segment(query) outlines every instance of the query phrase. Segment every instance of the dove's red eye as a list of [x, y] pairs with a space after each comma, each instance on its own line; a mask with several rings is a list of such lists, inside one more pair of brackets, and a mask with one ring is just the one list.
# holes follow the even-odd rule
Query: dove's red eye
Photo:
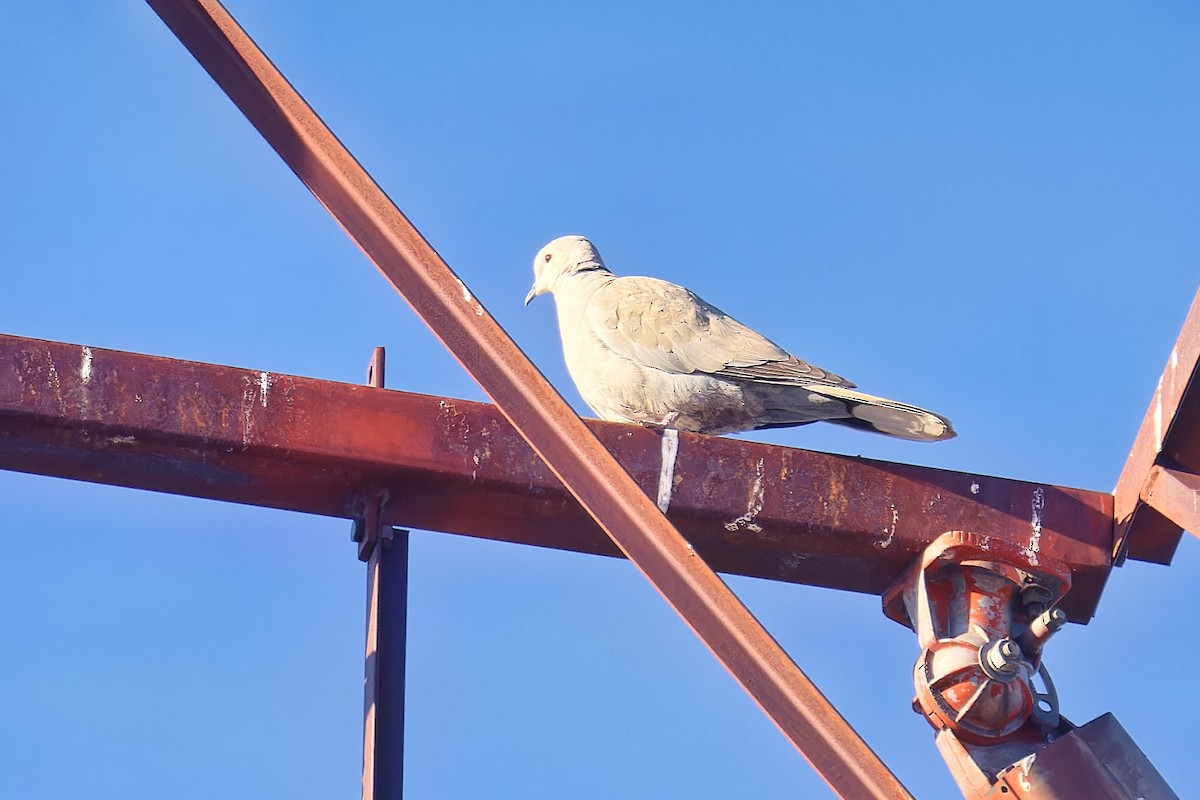
[[548, 253], [544, 255], [544, 261], [548, 263], [552, 259], [552, 255]]

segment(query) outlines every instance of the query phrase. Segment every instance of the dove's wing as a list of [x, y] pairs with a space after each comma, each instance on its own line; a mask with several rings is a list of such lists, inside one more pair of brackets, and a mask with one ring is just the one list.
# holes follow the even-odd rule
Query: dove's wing
[[847, 387], [855, 386], [839, 376], [802, 361], [684, 288], [661, 280], [643, 277], [623, 277], [610, 281], [595, 293], [588, 305], [588, 325], [606, 347], [634, 362], [668, 372], [688, 374], [703, 373], [733, 380], [789, 385], [818, 384]]

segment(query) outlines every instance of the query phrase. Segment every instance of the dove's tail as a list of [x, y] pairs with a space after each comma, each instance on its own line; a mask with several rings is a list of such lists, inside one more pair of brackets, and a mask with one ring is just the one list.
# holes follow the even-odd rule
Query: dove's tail
[[810, 385], [806, 388], [810, 391], [845, 403], [850, 418], [827, 419], [826, 421], [914, 441], [929, 442], [947, 440], [957, 436], [949, 420], [933, 412], [910, 405], [866, 394], [842, 387]]

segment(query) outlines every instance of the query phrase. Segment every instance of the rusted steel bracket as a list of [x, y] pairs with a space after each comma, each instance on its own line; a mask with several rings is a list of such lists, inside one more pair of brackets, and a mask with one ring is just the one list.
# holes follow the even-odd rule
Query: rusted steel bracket
[[393, 528], [382, 521], [382, 511], [389, 499], [390, 493], [384, 491], [365, 496], [361, 502], [361, 516], [356, 516], [352, 523], [351, 540], [358, 544], [358, 557], [360, 561], [367, 562], [380, 542], [391, 540], [393, 536]]
[[1187, 470], [1164, 466], [1164, 459], [1160, 459], [1149, 471], [1141, 496], [1142, 501], [1181, 528], [1196, 533], [1200, 533], [1200, 475]]
[[[360, 501], [361, 513], [353, 519], [351, 539], [358, 544], [358, 557], [360, 561], [368, 561], [380, 541], [392, 539], [392, 527], [382, 522], [382, 513], [390, 498], [390, 492], [385, 489], [369, 492], [363, 495]], [[374, 351], [367, 372], [367, 386], [383, 389], [385, 373], [385, 349], [377, 346]]]
[[984, 797], [990, 800], [1133, 800], [1179, 800], [1177, 796], [1112, 714], [1106, 714], [1078, 728], [1070, 727], [1032, 753], [998, 772], [996, 781]]
[[1078, 728], [1063, 718], [1056, 729], [1042, 729], [1041, 733], [1026, 731], [1005, 742], [989, 746], [971, 744], [960, 739], [950, 730], [943, 730], [936, 735], [935, 742], [966, 800], [1179, 800], [1177, 795], [1111, 713], [1104, 715]]
[[1115, 535], [1113, 555], [1119, 565], [1127, 557], [1169, 565], [1185, 529], [1200, 536], [1200, 520], [1197, 512], [1200, 487], [1200, 377], [1200, 296], [1197, 292], [1139, 429], [1114, 491]]

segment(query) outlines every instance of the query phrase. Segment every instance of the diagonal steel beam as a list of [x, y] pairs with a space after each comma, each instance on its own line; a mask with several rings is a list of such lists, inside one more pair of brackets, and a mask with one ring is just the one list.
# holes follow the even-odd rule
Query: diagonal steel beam
[[[0, 335], [0, 468], [346, 518], [365, 516], [370, 498], [389, 497], [379, 514], [382, 523], [609, 556], [621, 554], [493, 406], [302, 377]], [[1074, 621], [1091, 618], [1110, 570], [1112, 499], [1110, 494], [788, 448], [727, 438], [681, 434], [668, 515], [708, 564], [721, 572], [879, 594], [945, 530], [964, 528], [1032, 550], [1072, 568], [1072, 588], [1062, 605]], [[659, 435], [642, 428], [590, 420], [588, 426], [648, 495], [657, 495], [661, 459]]]
[[[1161, 490], [1155, 503], [1146, 502], [1155, 466], [1192, 473], [1200, 473], [1200, 356], [1200, 296], [1197, 292], [1141, 424], [1114, 491], [1115, 536], [1114, 556], [1119, 562], [1125, 557], [1165, 564], [1171, 561], [1182, 534], [1178, 518], [1165, 503], [1169, 502]], [[1168, 497], [1182, 497], [1175, 492]]]
[[716, 575], [695, 553], [433, 250], [223, 8], [211, 0], [147, 0], [152, 7], [306, 185], [445, 344], [556, 475], [837, 792], [851, 798], [909, 797], [906, 790]]

